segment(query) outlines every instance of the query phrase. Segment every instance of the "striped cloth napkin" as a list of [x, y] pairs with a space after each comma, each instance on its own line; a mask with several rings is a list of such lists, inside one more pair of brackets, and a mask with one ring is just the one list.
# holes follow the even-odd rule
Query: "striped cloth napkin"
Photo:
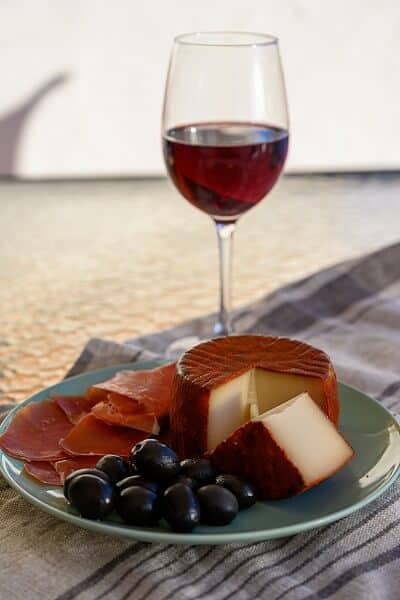
[[[245, 545], [207, 546], [167, 546], [125, 541], [91, 533], [57, 520], [29, 505], [0, 479], [1, 538], [0, 573], [0, 598], [76, 600], [113, 599], [157, 600], [190, 598], [219, 600], [230, 599], [341, 599], [398, 600], [400, 596], [400, 487], [398, 482], [379, 499], [351, 516], [325, 527], [292, 537]], [[340, 379], [376, 397], [390, 410], [395, 411], [400, 406], [400, 243], [365, 257], [338, 265], [278, 291], [235, 312], [236, 332], [261, 333], [296, 337], [325, 349], [332, 357]], [[122, 344], [96, 339], [90, 341], [69, 373], [73, 374], [107, 365], [159, 357], [173, 358], [187, 345], [208, 335], [214, 316], [208, 316], [158, 334], [142, 337]]]

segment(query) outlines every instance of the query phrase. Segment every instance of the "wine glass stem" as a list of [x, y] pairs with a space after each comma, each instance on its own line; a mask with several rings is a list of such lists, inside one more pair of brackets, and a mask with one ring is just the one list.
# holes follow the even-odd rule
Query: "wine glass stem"
[[218, 240], [219, 256], [220, 292], [220, 306], [218, 320], [214, 327], [214, 334], [221, 336], [228, 335], [233, 332], [232, 328], [230, 311], [231, 309], [231, 292], [232, 270], [232, 260], [233, 236], [235, 229], [235, 222], [216, 222], [216, 227]]

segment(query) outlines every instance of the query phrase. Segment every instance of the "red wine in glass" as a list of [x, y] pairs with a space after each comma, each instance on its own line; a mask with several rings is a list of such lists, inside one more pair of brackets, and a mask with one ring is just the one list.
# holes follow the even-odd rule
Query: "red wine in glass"
[[222, 31], [185, 33], [174, 39], [166, 83], [162, 117], [162, 136], [164, 157], [168, 173], [179, 191], [189, 202], [210, 216], [216, 225], [219, 253], [219, 273], [220, 285], [218, 317], [213, 330], [214, 335], [230, 335], [233, 331], [230, 309], [232, 245], [236, 222], [240, 216], [265, 198], [280, 175], [287, 155], [289, 122], [284, 78], [277, 37], [263, 33]]
[[183, 196], [196, 207], [212, 216], [218, 221], [236, 220], [238, 216], [262, 200], [275, 184], [284, 165], [288, 149], [288, 132], [284, 129], [263, 124], [234, 122], [221, 122], [219, 123], [194, 123], [169, 129], [163, 136], [163, 146], [165, 162], [170, 176]]

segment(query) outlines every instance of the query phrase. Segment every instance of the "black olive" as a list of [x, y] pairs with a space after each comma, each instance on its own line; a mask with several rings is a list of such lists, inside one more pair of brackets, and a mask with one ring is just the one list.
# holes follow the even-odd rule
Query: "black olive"
[[138, 469], [130, 462], [129, 464], [130, 468], [130, 475], [138, 475], [140, 474]]
[[119, 493], [123, 490], [129, 487], [138, 486], [143, 487], [150, 490], [156, 494], [160, 494], [161, 488], [160, 484], [154, 481], [151, 481], [141, 475], [133, 475], [119, 481], [116, 485], [116, 488]]
[[96, 468], [106, 473], [113, 484], [127, 477], [130, 473], [130, 465], [128, 461], [119, 456], [115, 455], [105, 455], [96, 463]]
[[158, 496], [152, 491], [143, 487], [137, 486], [132, 486], [122, 490], [117, 500], [116, 507], [118, 513], [127, 524], [141, 526], [151, 526], [156, 524], [160, 517], [160, 504]]
[[115, 493], [112, 484], [99, 476], [92, 474], [83, 474], [74, 477], [69, 486], [68, 491], [70, 502], [78, 511], [81, 515], [86, 518], [99, 520], [103, 519], [111, 513], [114, 507]]
[[164, 518], [172, 530], [179, 532], [189, 532], [200, 523], [200, 508], [198, 500], [190, 487], [182, 483], [176, 483], [165, 490], [162, 502], [162, 513]]
[[195, 459], [186, 459], [180, 462], [181, 472], [186, 476], [196, 480], [199, 484], [201, 486], [209, 484], [214, 483], [216, 478], [217, 474], [210, 460], [203, 458], [199, 458]]
[[170, 486], [176, 483], [181, 483], [185, 485], [186, 485], [194, 490], [197, 490], [200, 486], [201, 488], [201, 484], [193, 478], [187, 476], [183, 474], [180, 474], [170, 482], [169, 483]]
[[180, 469], [179, 460], [175, 452], [166, 445], [154, 439], [147, 439], [135, 445], [131, 452], [131, 460], [133, 465], [139, 470], [142, 475], [151, 480], [165, 482], [178, 475]]
[[221, 474], [216, 479], [217, 484], [229, 490], [234, 494], [238, 501], [239, 506], [239, 510], [246, 509], [254, 505], [257, 500], [257, 495], [254, 487], [253, 486], [234, 475], [226, 474]]
[[197, 492], [197, 496], [200, 504], [201, 512], [201, 519], [205, 524], [218, 526], [228, 524], [234, 519], [238, 512], [239, 508], [238, 502], [235, 496], [227, 489], [219, 485], [211, 484], [200, 488]]
[[83, 468], [75, 471], [71, 473], [65, 478], [63, 490], [65, 498], [70, 501], [69, 494], [69, 489], [70, 485], [74, 478], [80, 475], [87, 474], [95, 475], [105, 480], [105, 481], [109, 481], [108, 475], [102, 471], [98, 469], [92, 468]]

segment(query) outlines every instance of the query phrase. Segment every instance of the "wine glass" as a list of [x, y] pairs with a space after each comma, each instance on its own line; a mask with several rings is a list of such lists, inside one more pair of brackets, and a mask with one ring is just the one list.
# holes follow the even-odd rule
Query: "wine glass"
[[219, 336], [233, 333], [230, 315], [232, 244], [235, 225], [240, 215], [261, 201], [275, 184], [282, 170], [288, 152], [288, 115], [285, 88], [277, 38], [267, 34], [238, 32], [200, 32], [180, 35], [174, 39], [166, 85], [162, 121], [163, 152], [168, 173], [180, 193], [192, 204], [212, 217], [216, 225], [219, 246], [220, 300], [219, 316], [213, 333]]

